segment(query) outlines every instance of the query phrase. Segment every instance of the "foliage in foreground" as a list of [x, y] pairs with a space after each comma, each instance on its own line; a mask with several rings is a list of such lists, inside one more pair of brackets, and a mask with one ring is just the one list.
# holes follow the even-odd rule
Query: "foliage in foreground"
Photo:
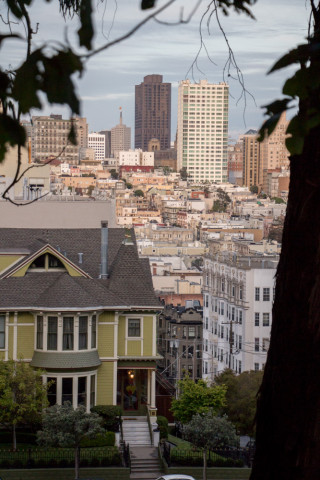
[[38, 432], [38, 443], [45, 446], [74, 447], [74, 452], [75, 478], [78, 478], [79, 462], [79, 447], [83, 438], [93, 438], [99, 434], [103, 434], [105, 430], [101, 427], [102, 419], [95, 413], [87, 413], [85, 407], [81, 406], [76, 409], [73, 408], [69, 401], [61, 405], [56, 405], [49, 408], [43, 413], [43, 430]]
[[13, 449], [16, 449], [16, 425], [39, 422], [41, 418], [42, 407], [47, 405], [47, 385], [43, 384], [41, 376], [43, 372], [33, 370], [29, 365], [21, 360], [17, 361], [10, 360], [0, 362], [0, 423], [11, 428], [13, 433]]

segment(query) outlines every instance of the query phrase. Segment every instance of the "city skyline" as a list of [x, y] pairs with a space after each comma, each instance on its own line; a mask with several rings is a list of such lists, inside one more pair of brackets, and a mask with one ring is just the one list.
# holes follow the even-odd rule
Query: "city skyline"
[[[186, 78], [198, 81], [206, 78], [210, 84], [223, 81], [223, 69], [228, 56], [226, 45], [216, 25], [212, 23], [210, 37], [204, 24], [203, 33], [210, 56], [216, 65], [209, 61], [204, 51], [200, 54], [198, 64], [200, 70], [194, 69], [194, 75], [188, 72], [197, 55], [200, 42], [198, 25], [206, 5], [202, 4], [189, 24], [170, 27], [154, 22], [148, 23], [131, 37], [90, 60], [83, 78], [76, 80], [82, 104], [82, 116], [87, 118], [91, 131], [110, 130], [117, 122], [119, 107], [123, 107], [124, 123], [133, 129], [134, 123], [134, 86], [142, 81], [144, 75], [161, 74], [164, 81], [172, 84], [171, 140], [174, 140], [177, 126], [177, 94], [179, 82]], [[266, 73], [277, 59], [304, 39], [307, 34], [308, 12], [304, 4], [297, 0], [290, 2], [290, 11], [286, 1], [260, 0], [251, 8], [258, 21], [233, 13], [226, 17], [220, 15], [220, 19], [227, 35], [237, 62], [243, 73], [246, 89], [254, 96], [256, 104], [248, 93], [245, 103], [242, 99], [236, 104], [242, 93], [238, 82], [228, 77], [230, 88], [229, 135], [234, 138], [251, 128], [258, 128], [264, 119], [261, 107], [279, 97], [284, 80], [289, 76], [287, 70], [266, 77]], [[97, 19], [96, 46], [105, 43], [108, 36], [112, 40], [124, 34], [150, 12], [141, 12], [138, 4], [122, 0], [116, 12], [113, 4], [97, 5]], [[69, 21], [63, 22], [56, 5], [48, 4], [42, 14], [38, 0], [36, 0], [31, 10], [33, 21], [39, 23], [39, 31], [33, 39], [37, 47], [45, 40], [63, 38], [67, 32], [70, 43], [74, 44], [74, 29]], [[158, 19], [172, 23], [179, 19], [180, 9], [184, 5], [184, 19], [192, 9], [193, 1], [178, 1]], [[21, 44], [18, 40], [3, 59], [3, 66], [16, 65], [21, 57]], [[70, 111], [54, 104], [32, 114], [36, 115], [61, 114], [66, 117]], [[158, 2], [157, 7], [164, 3]]]

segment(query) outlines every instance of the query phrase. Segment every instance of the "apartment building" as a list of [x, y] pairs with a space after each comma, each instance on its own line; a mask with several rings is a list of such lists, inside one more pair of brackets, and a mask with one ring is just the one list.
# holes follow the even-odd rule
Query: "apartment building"
[[229, 87], [226, 83], [212, 84], [203, 79], [198, 83], [191, 83], [189, 79], [180, 82], [178, 90], [178, 120], [177, 143], [177, 162], [178, 170], [185, 168], [191, 180], [199, 182], [205, 181], [226, 182], [228, 178], [228, 168], [227, 164], [228, 154], [228, 123]]
[[[244, 371], [264, 369], [269, 343], [272, 320], [272, 306], [274, 295], [274, 289], [275, 275], [278, 262], [278, 255], [272, 254], [249, 254], [249, 244], [245, 255], [243, 246], [246, 242], [242, 240], [233, 241], [232, 250], [221, 243], [217, 249], [218, 242], [213, 242], [209, 247], [211, 254], [206, 257], [204, 262], [203, 283], [204, 298], [203, 305], [203, 317], [204, 321], [203, 334], [204, 339], [203, 362], [203, 377], [212, 380], [216, 374], [228, 367], [238, 374]], [[237, 243], [242, 244], [242, 253], [240, 253]]]
[[[53, 157], [57, 157], [63, 162], [75, 165], [79, 163], [79, 147], [87, 148], [87, 133], [88, 127], [85, 118], [63, 119], [61, 115], [56, 115], [52, 114], [49, 116], [33, 116], [32, 121], [33, 125], [32, 129], [31, 144], [31, 156], [33, 161], [44, 162]], [[73, 123], [78, 143], [77, 145], [73, 145], [68, 138]]]

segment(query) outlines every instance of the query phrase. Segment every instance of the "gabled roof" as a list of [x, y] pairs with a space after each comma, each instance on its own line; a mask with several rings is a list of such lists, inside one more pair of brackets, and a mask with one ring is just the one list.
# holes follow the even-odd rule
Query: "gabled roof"
[[[66, 258], [70, 264], [87, 274], [87, 278], [83, 276], [71, 276], [65, 271], [54, 271], [40, 272], [36, 270], [28, 272], [22, 277], [15, 276], [7, 277], [9, 271], [6, 271], [5, 278], [0, 279], [0, 309], [23, 309], [34, 310], [49, 309], [53, 311], [105, 309], [119, 308], [124, 309], [137, 308], [152, 309], [159, 308], [160, 304], [154, 293], [150, 269], [148, 260], [141, 260], [137, 253], [134, 235], [129, 238], [125, 239], [126, 230], [122, 229], [108, 229], [108, 278], [104, 280], [100, 279], [101, 229], [51, 229], [47, 230], [35, 229], [0, 229], [0, 251], [5, 248], [26, 249], [31, 253], [22, 258], [20, 266], [46, 248], [60, 252], [59, 257]], [[82, 263], [79, 263], [79, 257], [78, 253], [82, 253]], [[11, 270], [16, 270], [17, 264]]]

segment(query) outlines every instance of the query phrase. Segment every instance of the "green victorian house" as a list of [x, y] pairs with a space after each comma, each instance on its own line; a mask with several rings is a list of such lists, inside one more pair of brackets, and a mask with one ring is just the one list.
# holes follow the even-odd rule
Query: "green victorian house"
[[0, 359], [22, 359], [32, 367], [44, 370], [44, 382], [52, 381], [48, 394], [50, 404], [61, 404], [66, 401], [72, 402], [73, 406], [84, 405], [89, 411], [92, 406], [98, 404], [122, 406], [126, 415], [145, 415], [148, 410], [152, 420], [156, 420], [155, 394], [157, 349], [156, 336], [156, 314], [161, 307], [154, 293], [148, 260], [138, 258], [133, 232], [122, 229], [108, 229], [107, 222], [103, 222], [100, 229], [0, 229]]

